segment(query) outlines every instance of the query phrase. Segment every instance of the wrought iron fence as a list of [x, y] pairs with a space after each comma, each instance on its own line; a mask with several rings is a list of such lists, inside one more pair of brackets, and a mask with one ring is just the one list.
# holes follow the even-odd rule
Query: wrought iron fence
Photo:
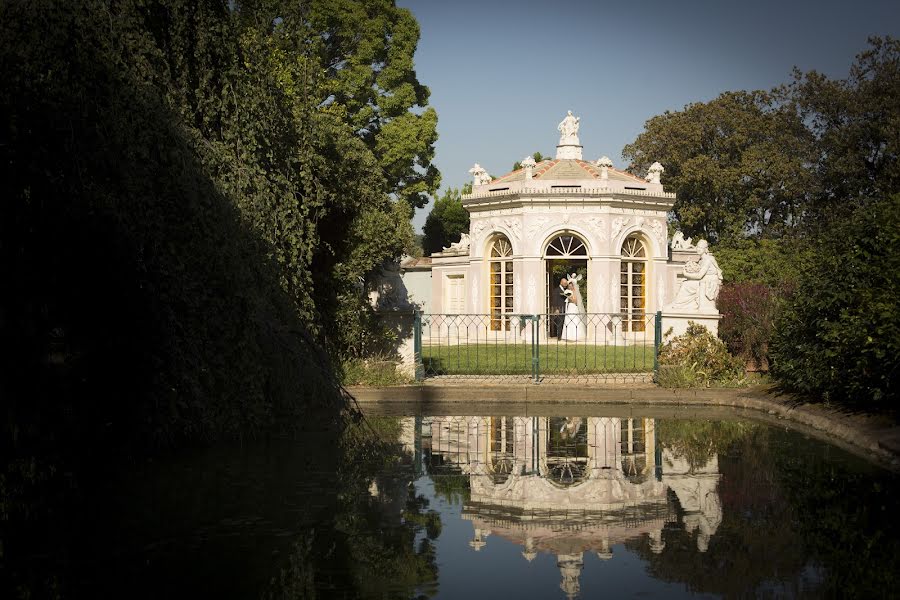
[[414, 337], [418, 381], [427, 378], [527, 380], [535, 382], [554, 380], [648, 381], [654, 378], [658, 368], [657, 354], [661, 339], [661, 313], [519, 314], [426, 314], [416, 313]]

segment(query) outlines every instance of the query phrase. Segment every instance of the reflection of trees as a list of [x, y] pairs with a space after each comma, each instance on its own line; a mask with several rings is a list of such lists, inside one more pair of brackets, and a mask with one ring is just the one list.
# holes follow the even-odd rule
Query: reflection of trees
[[431, 597], [437, 592], [437, 570], [433, 541], [440, 535], [442, 527], [439, 513], [429, 509], [428, 500], [417, 493], [412, 482], [416, 477], [413, 460], [398, 442], [401, 429], [396, 419], [382, 417], [349, 429], [345, 436], [343, 468], [338, 474], [339, 486], [333, 520], [328, 527], [321, 527], [311, 533], [313, 541], [298, 544], [288, 563], [268, 591], [266, 598], [287, 598], [308, 597], [311, 589], [318, 590], [323, 597], [331, 595], [366, 598], [392, 598]]
[[686, 459], [692, 467], [705, 465], [712, 456], [727, 452], [731, 445], [745, 437], [756, 428], [755, 424], [739, 421], [674, 420], [659, 420], [656, 425], [657, 439], [660, 447], [669, 449], [677, 457]]
[[434, 486], [435, 494], [442, 497], [451, 505], [460, 505], [469, 500], [470, 496], [470, 476], [462, 474], [458, 469], [456, 473], [433, 473], [431, 476]]
[[[625, 543], [645, 560], [650, 575], [666, 581], [684, 583], [694, 592], [721, 594], [728, 597], [763, 596], [891, 596], [900, 568], [900, 531], [884, 513], [870, 508], [883, 506], [885, 490], [877, 482], [885, 474], [858, 474], [859, 464], [851, 470], [828, 454], [834, 450], [817, 443], [802, 442], [798, 434], [754, 426], [735, 436], [740, 429], [726, 422], [719, 428], [703, 423], [678, 422], [674, 425], [658, 421], [658, 430], [665, 432], [666, 443], [676, 445], [696, 465], [718, 451], [718, 463], [722, 476], [719, 488], [724, 517], [706, 553], [697, 553], [694, 535], [678, 527], [664, 530], [665, 552], [654, 554], [639, 540]], [[689, 434], [679, 441], [674, 432]], [[704, 432], [714, 439], [703, 440]]]

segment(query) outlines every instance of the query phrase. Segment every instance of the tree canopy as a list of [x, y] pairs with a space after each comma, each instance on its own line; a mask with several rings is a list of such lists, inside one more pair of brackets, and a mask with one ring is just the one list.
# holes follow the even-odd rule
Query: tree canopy
[[623, 156], [631, 162], [628, 170], [641, 176], [655, 160], [665, 167], [663, 184], [679, 195], [673, 213], [678, 225], [686, 235], [699, 236], [714, 242], [733, 242], [749, 236], [761, 237], [782, 235], [801, 220], [812, 179], [808, 166], [812, 156], [812, 136], [797, 113], [791, 107], [783, 105], [773, 93], [758, 92], [728, 92], [709, 102], [689, 104], [683, 111], [665, 113], [647, 120], [644, 132], [623, 149]]
[[0, 300], [3, 351], [10, 367], [0, 385], [12, 390], [13, 380], [67, 382], [11, 409], [70, 415], [73, 421], [98, 427], [99, 440], [110, 433], [135, 440], [134, 431], [163, 440], [243, 434], [274, 426], [318, 404], [341, 404], [328, 360], [363, 349], [357, 342], [373, 326], [361, 283], [412, 245], [411, 213], [439, 183], [432, 161], [436, 116], [412, 66], [419, 30], [410, 13], [388, 1], [318, 0], [306, 3], [151, 0], [64, 2], [3, 3], [0, 24], [0, 55], [5, 81], [0, 96], [8, 115], [0, 127], [4, 203], [0, 207], [0, 264], [8, 291]]
[[470, 217], [468, 211], [462, 206], [461, 195], [471, 193], [471, 184], [466, 183], [461, 190], [454, 188], [449, 188], [441, 197], [437, 199], [423, 226], [423, 248], [426, 255], [440, 251], [451, 244], [460, 240], [461, 234], [469, 232]]

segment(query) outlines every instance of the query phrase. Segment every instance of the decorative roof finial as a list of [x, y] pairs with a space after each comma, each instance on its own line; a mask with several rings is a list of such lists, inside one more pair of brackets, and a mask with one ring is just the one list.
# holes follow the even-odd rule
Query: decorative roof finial
[[521, 165], [524, 170], [524, 175], [526, 180], [531, 180], [533, 177], [533, 169], [536, 163], [532, 155], [529, 155], [522, 160]]
[[649, 167], [647, 175], [647, 180], [649, 183], [660, 184], [660, 178], [665, 169], [659, 162], [655, 162]]
[[473, 185], [477, 186], [489, 184], [492, 179], [485, 169], [476, 163], [468, 172], [473, 175]]
[[596, 161], [596, 165], [600, 168], [600, 176], [601, 180], [608, 180], [609, 176], [608, 169], [612, 167], [613, 164], [610, 158], [604, 155]]

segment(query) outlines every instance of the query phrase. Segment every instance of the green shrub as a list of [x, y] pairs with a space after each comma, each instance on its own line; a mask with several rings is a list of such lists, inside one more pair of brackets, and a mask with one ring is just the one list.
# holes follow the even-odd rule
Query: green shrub
[[729, 353], [724, 343], [703, 326], [690, 321], [686, 332], [667, 341], [660, 347], [659, 358], [660, 367], [658, 383], [664, 387], [688, 387], [731, 386], [743, 384], [746, 380], [744, 376], [743, 362]]
[[365, 359], [351, 359], [344, 362], [342, 366], [342, 385], [390, 386], [411, 383], [412, 379], [399, 371], [397, 362], [385, 356], [376, 356]]
[[851, 407], [882, 408], [893, 410], [900, 378], [900, 309], [897, 301], [900, 287], [900, 194], [882, 200], [872, 201], [856, 209], [850, 218], [836, 222], [819, 236], [816, 251], [804, 259], [796, 290], [786, 301], [778, 319], [770, 350], [773, 373], [786, 388], [808, 396], [810, 400], [834, 401]]

